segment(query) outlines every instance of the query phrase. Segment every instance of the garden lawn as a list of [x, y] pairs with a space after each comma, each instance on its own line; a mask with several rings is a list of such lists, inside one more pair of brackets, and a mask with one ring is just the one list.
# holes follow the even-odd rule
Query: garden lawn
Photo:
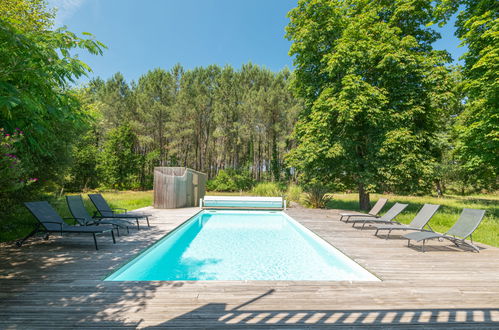
[[[401, 215], [397, 217], [397, 221], [408, 224], [411, 221], [418, 211], [425, 203], [437, 204], [442, 205], [429, 223], [433, 230], [438, 232], [445, 233], [455, 222], [458, 218], [463, 208], [473, 208], [487, 210], [484, 219], [473, 235], [473, 240], [493, 246], [499, 247], [499, 195], [448, 196], [440, 198], [429, 196], [409, 196], [387, 195], [371, 194], [371, 205], [382, 196], [388, 198], [389, 201], [382, 211], [387, 211], [395, 202], [405, 203], [410, 204]], [[354, 210], [359, 211], [358, 194], [333, 194], [333, 199], [328, 202], [327, 207], [331, 209]]]

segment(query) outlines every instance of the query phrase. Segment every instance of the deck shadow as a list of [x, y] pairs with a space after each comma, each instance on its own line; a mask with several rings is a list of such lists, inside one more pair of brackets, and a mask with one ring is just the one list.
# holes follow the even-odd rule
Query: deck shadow
[[373, 329], [407, 328], [430, 329], [489, 329], [499, 327], [499, 309], [399, 309], [393, 309], [317, 310], [273, 310], [261, 309], [239, 308], [229, 309], [225, 303], [209, 303], [161, 324], [147, 327], [145, 329], [157, 329], [173, 327], [222, 329], [227, 328], [282, 328], [303, 329], [320, 328], [327, 329], [331, 328], [338, 329], [366, 328]]

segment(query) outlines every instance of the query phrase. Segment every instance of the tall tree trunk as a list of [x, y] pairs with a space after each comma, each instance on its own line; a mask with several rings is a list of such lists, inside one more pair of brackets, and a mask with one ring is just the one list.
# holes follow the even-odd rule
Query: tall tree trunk
[[164, 136], [163, 127], [164, 129], [163, 120], [163, 112], [164, 111], [160, 110], [159, 115], [158, 125], [159, 139], [160, 160], [160, 166], [165, 166], [164, 146]]
[[369, 211], [370, 207], [370, 197], [369, 192], [366, 192], [364, 185], [361, 183], [358, 184], [359, 200], [359, 206], [361, 210], [365, 211]]
[[435, 180], [437, 196], [439, 198], [443, 197], [443, 191], [442, 187], [441, 182], [438, 178], [437, 180]]

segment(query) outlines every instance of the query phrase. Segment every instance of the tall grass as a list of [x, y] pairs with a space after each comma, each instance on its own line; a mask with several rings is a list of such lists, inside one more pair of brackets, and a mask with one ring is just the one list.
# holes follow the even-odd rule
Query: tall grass
[[251, 193], [256, 196], [275, 197], [282, 196], [283, 194], [278, 184], [272, 182], [268, 182], [266, 183], [260, 183], [255, 186], [252, 190]]
[[288, 187], [285, 194], [287, 200], [290, 201], [299, 203], [302, 197], [303, 191], [303, 189], [299, 186], [295, 184], [291, 183]]
[[324, 186], [320, 185], [314, 185], [306, 188], [306, 192], [303, 199], [302, 199], [305, 206], [313, 208], [325, 208], [327, 203], [332, 197], [332, 195], [328, 193], [328, 188]]
[[[486, 214], [484, 219], [473, 235], [473, 240], [494, 246], [499, 247], [499, 196], [495, 195], [459, 196], [448, 196], [440, 198], [429, 196], [407, 196], [371, 194], [371, 200], [374, 201], [381, 197], [387, 197], [389, 201], [382, 211], [387, 211], [395, 202], [406, 203], [409, 205], [400, 216], [397, 217], [397, 221], [404, 223], [409, 223], [420, 209], [426, 203], [442, 205], [429, 223], [433, 230], [440, 232], [446, 232], [455, 222], [464, 208], [473, 208], [486, 210]], [[334, 194], [332, 199], [327, 204], [327, 208], [331, 208], [345, 210], [359, 210], [358, 199], [358, 194]]]

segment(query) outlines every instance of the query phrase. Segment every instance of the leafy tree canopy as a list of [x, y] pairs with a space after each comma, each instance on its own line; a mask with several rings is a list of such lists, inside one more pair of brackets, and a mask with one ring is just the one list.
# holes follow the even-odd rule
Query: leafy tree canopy
[[47, 4], [46, 0], [2, 0], [0, 3], [0, 17], [4, 20], [23, 32], [43, 31], [50, 29], [53, 25], [53, 21], [55, 17], [55, 10], [47, 10]]
[[446, 52], [433, 50], [431, 45], [439, 36], [436, 32], [425, 26], [433, 20], [431, 2], [419, 0], [385, 1], [352, 0], [342, 1], [313, 0], [301, 0], [296, 8], [289, 13], [290, 23], [287, 29], [287, 36], [293, 43], [290, 54], [295, 56], [296, 71], [293, 86], [296, 95], [304, 99], [307, 106], [294, 130], [298, 145], [289, 155], [289, 163], [300, 170], [309, 181], [340, 180], [345, 183], [357, 185], [362, 209], [368, 208], [368, 190], [385, 190], [411, 192], [427, 188], [430, 183], [438, 152], [436, 134], [439, 130], [447, 113], [447, 103], [453, 96], [450, 92], [451, 86], [445, 65], [450, 59]]
[[61, 166], [68, 164], [70, 145], [86, 122], [86, 116], [81, 110], [78, 100], [68, 85], [91, 69], [70, 51], [79, 48], [94, 54], [101, 54], [104, 46], [87, 34], [88, 38], [82, 38], [63, 28], [54, 30], [49, 29], [52, 25], [54, 13], [46, 9], [46, 3], [41, 1], [9, 0], [1, 2], [0, 9], [0, 126], [9, 131], [20, 127], [25, 133], [22, 147], [17, 148], [30, 173], [46, 180], [58, 172]]
[[459, 116], [456, 127], [458, 138], [456, 153], [460, 161], [465, 177], [476, 185], [488, 187], [498, 186], [497, 177], [499, 173], [499, 98], [499, 81], [498, 77], [499, 67], [499, 2], [492, 0], [460, 0], [456, 1], [440, 0], [437, 4], [436, 19], [442, 24], [446, 23], [450, 16], [462, 8], [457, 17], [456, 24], [456, 34], [469, 49], [463, 56], [464, 61], [462, 89], [466, 98], [464, 110]]

